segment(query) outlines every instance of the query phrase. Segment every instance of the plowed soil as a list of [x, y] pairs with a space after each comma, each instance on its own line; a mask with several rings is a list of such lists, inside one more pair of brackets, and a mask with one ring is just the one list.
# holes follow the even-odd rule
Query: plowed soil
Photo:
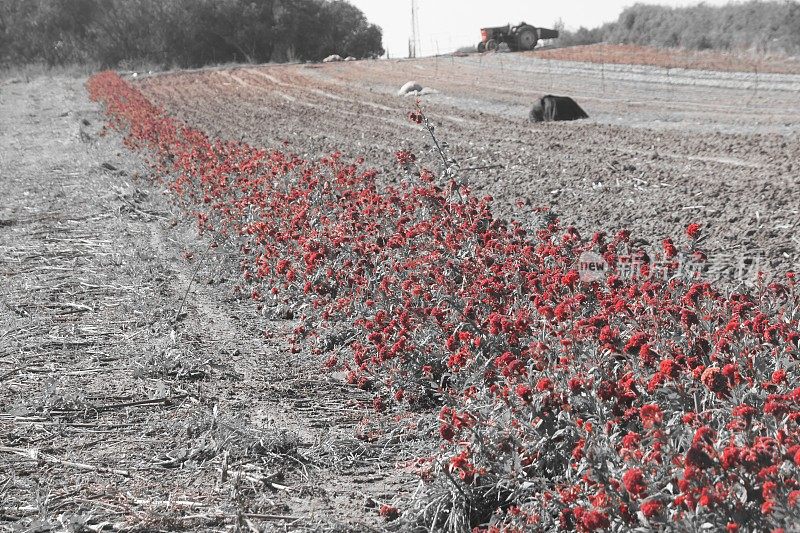
[[[139, 85], [147, 95], [178, 116], [224, 138], [240, 138], [260, 146], [279, 147], [284, 140], [293, 152], [314, 155], [339, 150], [352, 157], [363, 155], [391, 181], [398, 173], [392, 162], [394, 150], [411, 149], [432, 167], [437, 163], [428, 137], [405, 117], [415, 106], [415, 97], [397, 97], [396, 90], [412, 79], [437, 92], [420, 97], [424, 110], [438, 125], [437, 134], [465, 170], [461, 174], [476, 189], [495, 196], [499, 214], [530, 222], [533, 207], [549, 206], [582, 233], [627, 228], [654, 248], [666, 236], [680, 236], [688, 223], [697, 222], [705, 226], [705, 247], [718, 276], [732, 281], [751, 279], [757, 269], [774, 272], [797, 268], [800, 257], [800, 191], [800, 75], [702, 71], [542, 60], [534, 54], [486, 54], [407, 61], [372, 61], [319, 65], [264, 66], [171, 73], [145, 78]], [[533, 100], [546, 93], [573, 95], [592, 118], [574, 123], [530, 124], [526, 115]]]

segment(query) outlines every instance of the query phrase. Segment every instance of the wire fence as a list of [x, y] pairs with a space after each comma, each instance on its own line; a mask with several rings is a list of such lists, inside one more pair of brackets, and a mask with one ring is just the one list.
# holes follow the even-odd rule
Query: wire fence
[[[518, 53], [489, 52], [468, 54], [464, 57], [445, 55], [428, 58], [433, 63], [428, 81], [435, 87], [474, 87], [489, 106], [501, 114], [518, 117], [521, 108], [545, 94], [569, 95], [588, 105], [597, 120], [615, 123], [624, 116], [626, 123], [645, 126], [656, 124], [716, 132], [714, 124], [728, 131], [793, 132], [800, 120], [800, 73], [776, 73], [768, 58], [748, 64], [731, 57], [728, 69], [708, 70], [710, 64], [690, 63], [676, 59], [670, 62], [651, 60], [645, 65], [645, 58], [634, 56], [627, 60], [617, 55], [607, 62], [603, 54], [576, 53], [571, 50], [550, 49]], [[469, 91], [461, 93], [461, 98], [474, 99]]]

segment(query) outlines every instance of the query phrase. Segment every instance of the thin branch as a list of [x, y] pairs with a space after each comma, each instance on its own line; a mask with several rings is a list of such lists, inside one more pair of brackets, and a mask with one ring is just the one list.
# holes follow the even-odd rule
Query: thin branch
[[207, 256], [210, 250], [213, 240], [209, 242], [209, 243], [202, 255], [198, 259], [197, 263], [194, 269], [185, 293], [178, 309], [175, 316], [175, 323], [179, 320], [182, 310], [186, 302], [190, 290], [192, 285], [201, 265]]
[[115, 469], [107, 467], [93, 465], [62, 460], [48, 454], [40, 453], [38, 449], [23, 449], [0, 446], [0, 453], [8, 453], [20, 456], [35, 462], [45, 462], [53, 464], [58, 464], [75, 468], [81, 470], [103, 473], [109, 473], [129, 477], [131, 476], [130, 472], [126, 470]]

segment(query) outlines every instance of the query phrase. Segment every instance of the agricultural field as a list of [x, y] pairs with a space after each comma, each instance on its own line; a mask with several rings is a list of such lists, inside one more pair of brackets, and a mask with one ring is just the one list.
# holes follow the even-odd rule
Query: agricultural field
[[728, 72], [792, 74], [800, 74], [800, 61], [795, 57], [780, 56], [766, 57], [760, 54], [746, 55], [738, 53], [712, 50], [697, 51], [680, 49], [666, 49], [644, 46], [617, 44], [595, 44], [536, 51], [535, 56], [545, 59], [589, 62], [601, 64], [613, 64], [654, 66], [672, 69], [685, 69]]
[[[798, 185], [800, 150], [800, 75], [762, 75], [757, 78], [751, 73], [726, 73], [541, 60], [528, 54], [489, 54], [408, 61], [359, 62], [348, 64], [277, 66], [173, 73], [148, 78], [138, 84], [145, 94], [190, 124], [226, 139], [242, 139], [257, 146], [278, 146], [286, 140], [288, 150], [313, 158], [340, 149], [350, 157], [365, 156], [369, 164], [386, 172], [388, 179], [395, 178], [393, 153], [406, 148], [431, 161], [428, 139], [404, 117], [414, 106], [414, 98], [397, 98], [396, 91], [410, 79], [439, 92], [422, 97], [424, 108], [464, 169], [464, 177], [476, 191], [493, 195], [498, 215], [528, 223], [535, 214], [531, 207], [551, 206], [565, 223], [586, 231], [634, 228], [637, 236], [657, 244], [663, 237], [680, 234], [687, 224], [701, 219], [708, 226], [706, 251], [719, 255], [718, 268], [736, 267], [735, 257], [752, 256], [774, 271], [795, 268], [800, 260], [800, 211], [788, 191]], [[571, 95], [585, 108], [592, 119], [569, 124], [530, 125], [526, 118], [533, 99], [548, 93]], [[521, 209], [514, 207], [520, 198], [526, 205]]]
[[[798, 189], [800, 182], [800, 75], [784, 70], [710, 72], [692, 67], [542, 59], [538, 54], [489, 54], [416, 60], [229, 67], [133, 76], [105, 71], [86, 80], [66, 77], [0, 81], [0, 185], [5, 202], [0, 206], [0, 469], [0, 530], [151, 531], [455, 531], [660, 530], [790, 531], [800, 520], [800, 298], [794, 273], [800, 261]], [[534, 99], [547, 93], [571, 95], [591, 117], [575, 123], [530, 124], [526, 116]], [[419, 96], [397, 96], [398, 87], [413, 79], [432, 89]], [[612, 268], [604, 278], [587, 277], [586, 258]], [[639, 266], [635, 277], [621, 275], [630, 258]]]

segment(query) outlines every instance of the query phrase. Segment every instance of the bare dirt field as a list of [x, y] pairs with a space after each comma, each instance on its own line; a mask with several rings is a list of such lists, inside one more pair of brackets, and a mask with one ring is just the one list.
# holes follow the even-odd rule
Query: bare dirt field
[[[798, 187], [800, 183], [800, 75], [670, 69], [654, 66], [609, 65], [540, 59], [535, 53], [442, 57], [411, 61], [373, 61], [319, 65], [264, 66], [171, 73], [145, 78], [139, 85], [148, 96], [182, 118], [224, 138], [240, 138], [268, 148], [286, 140], [290, 150], [310, 156], [341, 149], [351, 156], [364, 155], [390, 179], [395, 175], [391, 155], [398, 149], [411, 149], [435, 166], [428, 138], [404, 117], [414, 108], [415, 97], [397, 97], [396, 90], [410, 79], [438, 91], [421, 98], [425, 112], [439, 125], [437, 133], [465, 169], [464, 176], [474, 188], [495, 196], [500, 214], [529, 221], [532, 207], [549, 206], [581, 231], [632, 229], [635, 235], [656, 246], [663, 237], [680, 235], [689, 222], [706, 225], [706, 248], [721, 277], [739, 279], [739, 271], [760, 268], [771, 272], [797, 268], [800, 254]], [[546, 93], [573, 95], [592, 118], [576, 123], [528, 124], [526, 115], [533, 99]], [[519, 198], [527, 204], [522, 209], [514, 206]]]
[[303, 354], [291, 354], [288, 341], [294, 320], [263, 317], [247, 298], [240, 302], [229, 252], [199, 239], [193, 225], [167, 203], [161, 187], [138, 176], [147, 172], [113, 136], [98, 136], [104, 120], [97, 107], [88, 101], [81, 79], [39, 78], [27, 83], [0, 84], [0, 360], [0, 531], [147, 531], [372, 530], [381, 526], [376, 505], [393, 501], [411, 488], [394, 464], [411, 456], [409, 448], [391, 440], [397, 420], [365, 417], [372, 396], [345, 385], [338, 375], [320, 375], [320, 363]]

